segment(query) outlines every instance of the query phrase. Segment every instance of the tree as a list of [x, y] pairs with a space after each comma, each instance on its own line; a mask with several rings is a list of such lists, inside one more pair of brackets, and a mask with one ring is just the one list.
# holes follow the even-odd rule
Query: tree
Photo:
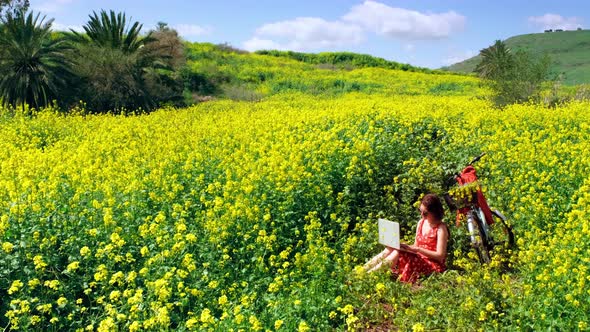
[[169, 27], [167, 23], [162, 22], [158, 22], [156, 29], [149, 32], [153, 40], [153, 41], [146, 45], [146, 48], [151, 52], [158, 55], [169, 67], [176, 70], [185, 65], [186, 61], [184, 43], [180, 38], [177, 31]]
[[63, 39], [52, 39], [51, 34], [51, 25], [53, 20], [45, 21], [45, 17], [40, 18], [38, 14], [20, 12], [16, 15], [10, 14], [0, 20], [2, 26], [0, 30], [0, 94], [4, 104], [8, 104], [14, 107], [21, 105], [24, 111], [26, 104], [36, 108], [46, 106], [67, 86], [68, 80], [71, 76], [71, 65], [66, 55], [71, 46]]
[[124, 13], [107, 12], [103, 10], [98, 14], [94, 11], [84, 28], [85, 34], [72, 31], [70, 37], [77, 45], [75, 72], [81, 77], [80, 87], [82, 96], [91, 110], [97, 112], [131, 110], [142, 109], [147, 111], [153, 109], [157, 104], [157, 100], [146, 77], [149, 72], [157, 68], [167, 67], [161, 60], [161, 56], [146, 46], [155, 41], [149, 32], [145, 37], [141, 35], [142, 24], [135, 22], [129, 26]]
[[95, 46], [81, 45], [77, 51], [77, 58], [74, 69], [79, 78], [79, 82], [75, 94], [79, 100], [84, 100], [89, 111], [97, 113], [110, 112], [108, 111], [118, 112], [140, 110], [148, 111], [156, 106], [154, 101], [151, 97], [141, 67], [141, 61], [137, 54], [126, 54], [121, 49], [103, 48]]
[[497, 105], [501, 106], [512, 103], [525, 102], [533, 98], [538, 97], [542, 83], [546, 80], [549, 73], [550, 60], [548, 56], [536, 57], [524, 50], [519, 50], [514, 53], [506, 46], [504, 42], [497, 40], [493, 45], [480, 51], [481, 61], [477, 66], [475, 71], [479, 76], [487, 81], [494, 92], [494, 100]]
[[29, 6], [29, 0], [0, 0], [0, 17], [6, 15], [6, 16], [11, 15], [16, 15], [20, 13], [24, 13], [28, 10]]
[[115, 13], [112, 9], [108, 15], [105, 10], [101, 10], [100, 15], [95, 12], [89, 16], [90, 20], [83, 27], [85, 34], [81, 34], [76, 31], [71, 30], [74, 35], [74, 40], [83, 44], [90, 44], [105, 48], [119, 49], [125, 53], [133, 53], [137, 51], [152, 39], [148, 36], [142, 37], [140, 33], [143, 25], [138, 22], [134, 22], [131, 27], [128, 27], [125, 13]]
[[159, 67], [147, 71], [145, 77], [152, 94], [158, 102], [165, 103], [172, 103], [175, 105], [180, 106], [184, 104], [183, 98], [184, 81], [180, 71], [186, 67], [186, 60], [184, 44], [180, 38], [177, 31], [171, 28], [165, 22], [158, 22], [157, 29], [149, 31], [153, 41], [145, 45], [145, 51], [155, 56], [161, 63]]
[[480, 51], [480, 55], [482, 59], [480, 63], [476, 66], [475, 71], [481, 78], [494, 80], [507, 75], [512, 70], [513, 60], [511, 50], [507, 47], [505, 43], [497, 39], [493, 45]]

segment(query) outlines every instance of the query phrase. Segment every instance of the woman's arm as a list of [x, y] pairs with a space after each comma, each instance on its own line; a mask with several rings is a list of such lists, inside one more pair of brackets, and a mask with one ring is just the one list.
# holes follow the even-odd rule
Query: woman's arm
[[416, 226], [416, 231], [415, 240], [413, 244], [413, 246], [417, 246], [417, 240], [419, 232], [421, 228], [421, 224], [424, 220], [422, 217], [418, 223], [417, 228]]
[[416, 253], [420, 253], [427, 257], [438, 261], [442, 263], [445, 259], [447, 254], [448, 232], [445, 224], [441, 224], [437, 231], [437, 244], [436, 251], [429, 250], [415, 245], [411, 246], [412, 251]]
[[420, 219], [416, 228], [416, 232], [415, 239], [414, 243], [410, 245], [411, 244], [400, 243], [400, 248], [405, 251], [411, 252], [415, 252], [414, 248], [417, 247], [417, 241], [418, 235], [420, 231], [421, 227], [420, 226], [424, 219]]

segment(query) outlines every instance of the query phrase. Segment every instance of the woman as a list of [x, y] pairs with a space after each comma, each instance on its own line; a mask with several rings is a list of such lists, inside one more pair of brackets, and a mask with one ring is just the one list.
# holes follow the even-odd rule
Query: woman
[[365, 265], [365, 269], [371, 272], [379, 269], [384, 265], [391, 265], [393, 273], [399, 275], [399, 281], [414, 283], [418, 277], [436, 272], [443, 272], [446, 268], [445, 263], [447, 252], [447, 244], [449, 236], [447, 227], [442, 221], [444, 213], [441, 201], [435, 194], [428, 194], [422, 199], [420, 207], [421, 218], [418, 223], [414, 245], [401, 244], [399, 250], [389, 247], [374, 257]]

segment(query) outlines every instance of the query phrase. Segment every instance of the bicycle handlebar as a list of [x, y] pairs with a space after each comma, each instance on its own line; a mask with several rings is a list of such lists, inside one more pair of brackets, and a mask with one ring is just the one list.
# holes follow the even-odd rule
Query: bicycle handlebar
[[[460, 177], [460, 173], [459, 172], [455, 172], [446, 180], [445, 185], [445, 186], [449, 187], [453, 184], [454, 184], [458, 177]], [[467, 166], [470, 166], [479, 161], [486, 153], [484, 152], [474, 158]]]
[[467, 166], [471, 166], [472, 165], [476, 162], [480, 160], [486, 153], [484, 152], [482, 153], [478, 156], [473, 159]]

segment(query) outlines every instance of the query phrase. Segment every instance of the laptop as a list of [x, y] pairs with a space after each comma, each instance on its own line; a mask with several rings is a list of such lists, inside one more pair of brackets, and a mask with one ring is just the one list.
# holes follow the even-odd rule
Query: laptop
[[400, 249], [400, 230], [399, 223], [385, 219], [378, 219], [379, 237], [379, 243], [384, 245], [390, 247], [397, 249]]

